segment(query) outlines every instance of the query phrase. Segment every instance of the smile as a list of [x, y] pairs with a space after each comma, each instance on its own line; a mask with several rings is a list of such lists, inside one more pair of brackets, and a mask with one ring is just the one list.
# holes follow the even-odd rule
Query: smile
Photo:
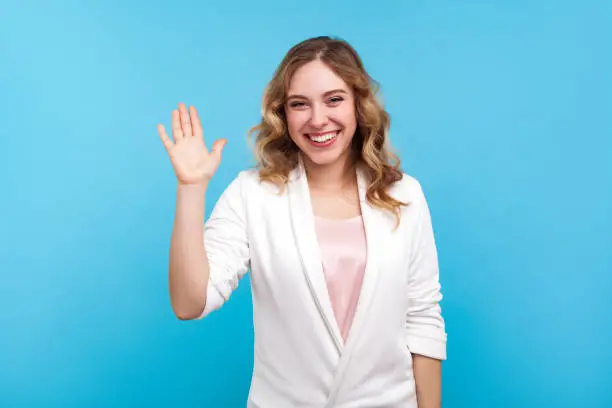
[[313, 133], [309, 133], [305, 135], [309, 140], [315, 144], [322, 145], [328, 145], [332, 143], [336, 139], [340, 132], [340, 130], [333, 130], [335, 131], [321, 132]]

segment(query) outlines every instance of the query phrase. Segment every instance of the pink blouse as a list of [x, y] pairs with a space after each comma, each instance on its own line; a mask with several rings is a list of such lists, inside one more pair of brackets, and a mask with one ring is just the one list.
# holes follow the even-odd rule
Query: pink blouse
[[350, 219], [338, 220], [315, 217], [316, 229], [322, 260], [324, 273], [333, 310], [344, 341], [347, 340], [359, 297], [365, 269], [366, 259], [366, 242], [365, 233], [361, 215]]

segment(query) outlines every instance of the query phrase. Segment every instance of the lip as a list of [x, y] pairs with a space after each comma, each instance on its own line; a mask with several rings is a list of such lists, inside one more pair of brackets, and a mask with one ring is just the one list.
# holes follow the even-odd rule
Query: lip
[[[335, 131], [316, 132], [312, 132], [304, 134], [305, 139], [313, 146], [317, 148], [326, 148], [332, 145], [336, 142], [340, 135], [342, 131], [340, 130], [333, 130]], [[333, 138], [327, 141], [322, 143], [318, 142], [316, 142], [310, 139], [309, 135], [316, 136], [321, 136], [332, 132], [336, 132], [339, 134]]]

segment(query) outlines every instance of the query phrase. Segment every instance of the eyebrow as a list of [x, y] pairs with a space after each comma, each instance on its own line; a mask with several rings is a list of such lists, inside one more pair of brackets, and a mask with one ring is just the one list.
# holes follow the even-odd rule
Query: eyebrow
[[[323, 97], [326, 97], [332, 94], [340, 93], [344, 94], [348, 94], [345, 90], [341, 89], [334, 89], [332, 90], [326, 91], [323, 95]], [[294, 99], [308, 99], [307, 97], [302, 95], [296, 94], [292, 94], [287, 97], [287, 100]]]

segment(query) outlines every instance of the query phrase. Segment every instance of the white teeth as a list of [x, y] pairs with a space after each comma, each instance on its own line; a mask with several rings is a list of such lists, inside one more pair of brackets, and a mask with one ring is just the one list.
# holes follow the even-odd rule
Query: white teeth
[[336, 137], [339, 133], [339, 131], [335, 131], [333, 132], [327, 133], [323, 135], [314, 136], [310, 135], [308, 135], [309, 138], [314, 141], [320, 143], [326, 142]]

